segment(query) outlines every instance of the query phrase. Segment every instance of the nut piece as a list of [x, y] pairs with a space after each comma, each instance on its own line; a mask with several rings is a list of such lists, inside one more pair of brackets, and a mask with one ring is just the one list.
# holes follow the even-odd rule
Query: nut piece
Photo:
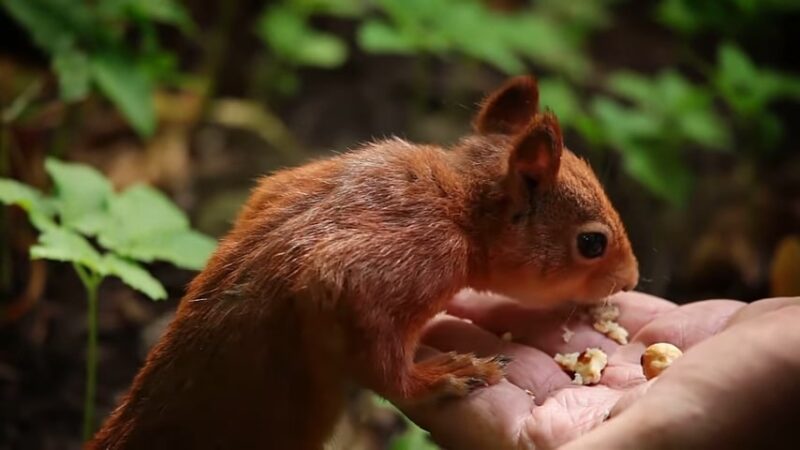
[[602, 373], [607, 364], [608, 360], [607, 356], [600, 348], [587, 348], [584, 352], [580, 353], [556, 354], [554, 358], [557, 363], [566, 371], [574, 373], [573, 383], [581, 385], [590, 385], [598, 383], [601, 379]]
[[645, 377], [649, 380], [658, 376], [665, 370], [678, 358], [682, 355], [682, 351], [671, 343], [655, 343], [646, 348], [641, 358], [641, 363]]
[[575, 333], [565, 324], [561, 328], [563, 332], [562, 335], [562, 339], [564, 343], [569, 343]]
[[610, 303], [590, 308], [589, 313], [593, 320], [593, 327], [597, 330], [616, 342], [623, 345], [628, 343], [628, 331], [616, 322], [620, 314], [619, 307]]

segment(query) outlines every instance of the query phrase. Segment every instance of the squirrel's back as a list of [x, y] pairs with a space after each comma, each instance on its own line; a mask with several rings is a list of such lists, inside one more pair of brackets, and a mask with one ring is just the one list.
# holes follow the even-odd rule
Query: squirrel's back
[[[380, 323], [357, 323], [356, 317], [373, 315], [362, 311], [386, 309], [387, 320], [409, 306], [407, 302], [421, 302], [465, 277], [467, 247], [458, 224], [458, 210], [449, 206], [463, 193], [444, 150], [393, 140], [378, 142], [341, 155], [262, 178], [228, 236], [224, 238], [203, 272], [191, 284], [164, 339], [151, 352], [128, 395], [89, 447], [93, 449], [170, 448], [248, 448], [313, 449], [323, 440], [342, 405], [344, 379], [352, 378], [349, 343], [353, 333], [375, 333]], [[420, 264], [435, 268], [420, 277]]]

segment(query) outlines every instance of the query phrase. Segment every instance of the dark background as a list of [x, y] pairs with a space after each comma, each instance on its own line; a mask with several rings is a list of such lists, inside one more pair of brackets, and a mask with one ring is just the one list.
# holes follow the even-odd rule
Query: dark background
[[[470, 118], [480, 97], [514, 73], [529, 72], [543, 79], [543, 97], [566, 124], [566, 145], [591, 161], [628, 228], [641, 268], [640, 290], [681, 302], [721, 296], [749, 301], [772, 295], [800, 295], [800, 82], [798, 60], [788, 50], [799, 41], [800, 5], [789, 1], [577, 1], [573, 2], [497, 0], [483, 2], [436, 0], [447, 13], [426, 24], [424, 14], [408, 13], [422, 3], [389, 1], [255, 1], [207, 2], [195, 0], [180, 2], [190, 22], [164, 20], [132, 0], [131, 14], [92, 22], [98, 28], [76, 42], [89, 53], [110, 48], [128, 55], [131, 70], [146, 73], [156, 100], [153, 133], [137, 132], [114, 98], [97, 85], [79, 99], [65, 102], [53, 63], [55, 52], [35, 39], [36, 31], [13, 7], [0, 3], [0, 107], [5, 112], [34, 85], [23, 114], [2, 121], [0, 175], [46, 190], [51, 186], [41, 164], [46, 156], [86, 163], [104, 172], [118, 190], [143, 181], [159, 188], [187, 212], [195, 228], [214, 237], [222, 236], [259, 175], [392, 134], [415, 141], [447, 145], [469, 131]], [[28, 260], [27, 249], [37, 238], [21, 210], [5, 208], [2, 216], [3, 276], [0, 297], [0, 449], [58, 449], [79, 447], [84, 374], [86, 322], [85, 291], [69, 264]], [[104, 416], [129, 384], [149, 346], [157, 337], [193, 274], [163, 261], [145, 265], [170, 293], [167, 302], [155, 303], [111, 277], [100, 287], [98, 413]], [[351, 448], [380, 448], [399, 425], [395, 416], [359, 397], [352, 402], [355, 420]], [[484, 51], [470, 46], [494, 38], [480, 26], [466, 26], [476, 36], [465, 39], [448, 18], [465, 5], [477, 5], [525, 43]], [[413, 23], [424, 24], [406, 33], [413, 43], [395, 52], [365, 44], [361, 28], [372, 19], [392, 24], [396, 4]], [[668, 104], [683, 93], [657, 83], [668, 72], [693, 89], [679, 106]], [[731, 63], [723, 77], [720, 51], [732, 45], [751, 65]], [[553, 34], [535, 26], [503, 22], [515, 18], [546, 17]], [[675, 124], [690, 115], [705, 128], [693, 135]], [[544, 86], [563, 86], [571, 100], [549, 98]], [[640, 80], [652, 103], [625, 93]], [[616, 88], [612, 80], [623, 70], [638, 77]], [[505, 51], [518, 54], [519, 67], [502, 62]], [[316, 42], [316, 32], [335, 38], [339, 46]], [[263, 25], [275, 10], [293, 17]], [[55, 11], [71, 6], [52, 0], [39, 2]], [[571, 58], [586, 62], [580, 71], [563, 64]], [[158, 40], [158, 51], [144, 50], [149, 35]], [[101, 2], [77, 2], [96, 12]], [[615, 108], [597, 107], [598, 99], [614, 103]], [[779, 86], [754, 95], [752, 87]], [[742, 81], [728, 89], [722, 78]], [[348, 55], [330, 58], [343, 45]], [[282, 25], [297, 20], [302, 31]], [[650, 120], [636, 129], [637, 116]], [[165, 54], [170, 62], [153, 69]], [[545, 51], [563, 45], [553, 57]]]

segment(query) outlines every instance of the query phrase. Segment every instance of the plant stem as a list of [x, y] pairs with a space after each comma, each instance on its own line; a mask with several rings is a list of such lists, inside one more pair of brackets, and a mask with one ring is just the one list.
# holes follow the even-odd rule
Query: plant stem
[[84, 400], [83, 431], [83, 438], [86, 442], [92, 437], [94, 429], [94, 413], [97, 371], [97, 307], [98, 287], [103, 278], [96, 273], [87, 271], [87, 269], [75, 263], [74, 267], [87, 292], [88, 309], [87, 310], [87, 329], [88, 333], [87, 340], [86, 373], [85, 395]]

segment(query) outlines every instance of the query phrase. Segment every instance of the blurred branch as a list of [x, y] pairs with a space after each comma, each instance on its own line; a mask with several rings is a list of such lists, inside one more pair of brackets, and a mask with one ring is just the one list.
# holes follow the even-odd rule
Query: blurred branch
[[250, 101], [234, 99], [216, 99], [210, 104], [208, 117], [212, 122], [231, 127], [244, 129], [253, 132], [281, 153], [290, 161], [301, 161], [306, 152], [299, 142], [295, 138], [280, 118], [270, 110], [263, 106]]

